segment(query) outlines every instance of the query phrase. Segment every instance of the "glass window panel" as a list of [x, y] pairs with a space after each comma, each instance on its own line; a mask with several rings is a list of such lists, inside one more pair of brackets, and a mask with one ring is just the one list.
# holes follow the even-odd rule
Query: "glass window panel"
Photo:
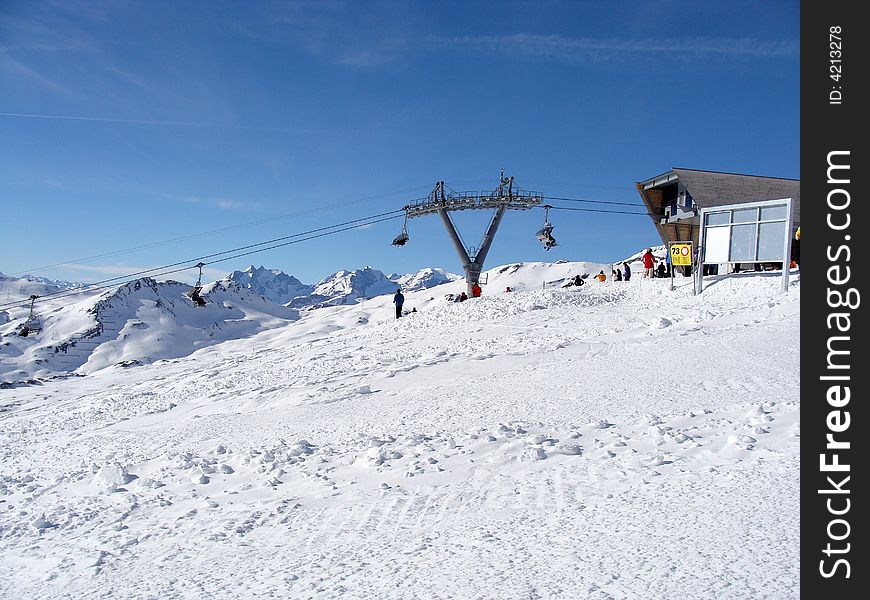
[[725, 225], [729, 224], [730, 220], [730, 211], [720, 212], [708, 213], [706, 216], [706, 225], [710, 226], [717, 225]]
[[785, 229], [785, 221], [774, 223], [762, 223], [759, 228], [758, 253], [758, 260], [763, 261], [779, 261], [783, 260], [783, 252]]
[[757, 208], [751, 208], [749, 209], [738, 209], [732, 211], [732, 223], [748, 223], [757, 221]]
[[779, 206], [761, 207], [761, 220], [765, 221], [781, 219], [785, 219], [787, 215], [787, 208], [784, 204]]
[[756, 230], [757, 226], [754, 222], [749, 224], [731, 226], [731, 236], [729, 260], [733, 262], [748, 261], [752, 261], [756, 260]]
[[705, 230], [705, 244], [703, 261], [709, 263], [723, 263], [728, 262], [729, 235], [730, 227], [720, 227], [716, 228]]

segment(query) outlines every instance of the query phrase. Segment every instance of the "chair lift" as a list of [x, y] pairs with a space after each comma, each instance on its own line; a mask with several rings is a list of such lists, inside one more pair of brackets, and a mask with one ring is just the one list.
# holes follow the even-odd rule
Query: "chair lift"
[[18, 332], [18, 336], [25, 337], [32, 333], [35, 334], [41, 332], [42, 327], [38, 318], [33, 314], [34, 302], [38, 297], [37, 295], [31, 295], [30, 298], [31, 302], [30, 313], [28, 317]]
[[409, 241], [409, 237], [407, 227], [407, 222], [408, 216], [406, 210], [405, 218], [403, 226], [402, 231], [398, 236], [396, 236], [392, 242], [392, 245], [401, 247], [405, 245]]
[[205, 299], [200, 296], [200, 292], [202, 289], [201, 281], [202, 275], [202, 269], [205, 265], [201, 262], [194, 266], [199, 267], [199, 276], [197, 282], [194, 287], [189, 290], [185, 295], [189, 296], [196, 306], [203, 307], [207, 305]]
[[552, 233], [554, 226], [549, 223], [548, 216], [548, 212], [551, 207], [550, 205], [544, 205], [545, 213], [545, 222], [543, 227], [536, 234], [537, 239], [544, 244], [544, 249], [547, 250], [557, 245], [556, 241], [552, 235]]

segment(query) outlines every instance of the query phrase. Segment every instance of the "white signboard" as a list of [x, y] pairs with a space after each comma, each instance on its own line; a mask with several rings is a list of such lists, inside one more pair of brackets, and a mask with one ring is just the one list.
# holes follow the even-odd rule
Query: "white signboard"
[[725, 263], [729, 261], [730, 227], [713, 227], [707, 229], [704, 250], [704, 257], [703, 261], [706, 263]]
[[748, 202], [702, 209], [700, 213], [700, 226], [699, 245], [701, 252], [701, 268], [696, 270], [695, 289], [698, 294], [703, 288], [703, 264], [783, 262], [783, 292], [788, 289], [789, 260], [791, 244], [792, 212], [792, 198], [785, 199]]

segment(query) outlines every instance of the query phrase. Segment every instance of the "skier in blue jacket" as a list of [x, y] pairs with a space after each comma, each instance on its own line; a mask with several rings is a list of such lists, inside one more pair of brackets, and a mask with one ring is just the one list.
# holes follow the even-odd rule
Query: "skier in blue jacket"
[[629, 266], [627, 262], [623, 262], [623, 270], [624, 272], [623, 277], [624, 281], [629, 281], [631, 276], [631, 271]]
[[401, 292], [401, 288], [398, 288], [394, 296], [394, 300], [393, 301], [396, 307], [396, 319], [400, 318], [402, 314], [402, 309], [404, 301], [404, 297]]

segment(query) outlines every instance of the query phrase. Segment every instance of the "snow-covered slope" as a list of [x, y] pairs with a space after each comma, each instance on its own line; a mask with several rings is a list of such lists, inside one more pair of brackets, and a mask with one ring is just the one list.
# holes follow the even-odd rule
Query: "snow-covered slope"
[[[642, 256], [645, 254], [643, 249], [631, 256], [624, 259], [617, 264], [624, 262], [628, 262], [634, 273], [636, 265], [638, 271], [642, 271]], [[667, 248], [663, 245], [649, 247], [657, 261], [665, 260], [667, 256]]]
[[[99, 295], [86, 291], [54, 301], [50, 297], [36, 307], [44, 328], [41, 335], [21, 338], [15, 334], [27, 317], [29, 309], [21, 307], [0, 313], [0, 382], [14, 383], [66, 373], [87, 374], [120, 363], [131, 366], [187, 355], [205, 345], [248, 336], [268, 328], [280, 326], [298, 318], [298, 313], [266, 299], [268, 294], [275, 294], [276, 299], [292, 295], [296, 280], [276, 270], [250, 268], [204, 287], [203, 293], [210, 301], [205, 308], [195, 308], [185, 294], [189, 286], [174, 282], [158, 282], [145, 278]], [[288, 306], [324, 309], [337, 306], [354, 305], [363, 300], [388, 305], [396, 288], [401, 286], [408, 297], [407, 310], [415, 309], [412, 292], [420, 292], [430, 298], [456, 294], [465, 289], [465, 281], [440, 269], [428, 268], [391, 282], [379, 270], [367, 269], [339, 272], [310, 287], [308, 295], [296, 296]], [[508, 288], [518, 291], [559, 287], [575, 276], [609, 272], [610, 265], [562, 261], [558, 263], [531, 262], [496, 267], [483, 274], [485, 294], [499, 293]], [[31, 282], [16, 284], [9, 280], [7, 286], [29, 290], [38, 285], [41, 296], [59, 290]], [[14, 299], [28, 298], [18, 292]]]
[[144, 278], [94, 296], [93, 292], [56, 299], [48, 298], [39, 307], [42, 333], [21, 338], [16, 332], [30, 311], [22, 307], [10, 312], [13, 318], [0, 327], [0, 380], [8, 384], [64, 373], [88, 374], [116, 364], [131, 366], [188, 355], [199, 348], [225, 340], [250, 336], [264, 329], [281, 325], [299, 317], [296, 311], [268, 301], [240, 285], [218, 282], [205, 286], [202, 293], [207, 302], [206, 307], [196, 307], [185, 295], [190, 286], [175, 282], [158, 282], [149, 278]]
[[0, 303], [4, 304], [27, 299], [32, 295], [42, 296], [60, 291], [83, 288], [86, 284], [53, 280], [42, 277], [27, 277], [17, 278], [0, 274]]
[[188, 356], [127, 369], [109, 368], [84, 377], [0, 391], [0, 596], [37, 598], [276, 597], [327, 598], [774, 598], [799, 596], [799, 399], [800, 285], [796, 273], [788, 294], [780, 294], [778, 273], [712, 277], [702, 296], [692, 296], [690, 281], [633, 280], [562, 288], [559, 282], [579, 271], [597, 272], [599, 265], [527, 263], [491, 269], [482, 298], [451, 304], [443, 296], [464, 288], [462, 280], [407, 295], [407, 307], [418, 311], [395, 320], [389, 295], [304, 313], [298, 321], [203, 348]]

